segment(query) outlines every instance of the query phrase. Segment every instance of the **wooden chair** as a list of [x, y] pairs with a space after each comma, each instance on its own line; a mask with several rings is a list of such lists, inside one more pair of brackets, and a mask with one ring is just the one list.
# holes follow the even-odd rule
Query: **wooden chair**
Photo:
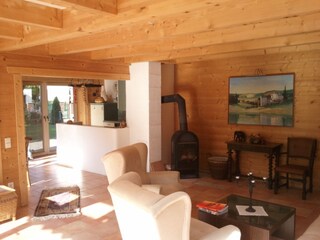
[[[275, 169], [274, 194], [278, 194], [278, 188], [282, 186], [289, 188], [289, 180], [297, 181], [302, 183], [302, 199], [305, 200], [306, 198], [307, 191], [312, 192], [313, 190], [313, 169], [316, 151], [317, 144], [317, 140], [312, 138], [296, 137], [289, 137], [287, 143], [287, 152], [285, 152], [286, 156], [286, 163], [283, 165], [276, 166]], [[287, 181], [283, 184], [280, 184], [280, 179], [284, 179]], [[309, 178], [309, 187], [307, 190], [307, 178]]]
[[29, 172], [29, 159], [28, 152], [29, 144], [32, 139], [31, 137], [25, 137], [25, 144], [26, 160], [26, 166], [28, 181], [28, 186], [32, 185], [31, 184], [31, 182]]

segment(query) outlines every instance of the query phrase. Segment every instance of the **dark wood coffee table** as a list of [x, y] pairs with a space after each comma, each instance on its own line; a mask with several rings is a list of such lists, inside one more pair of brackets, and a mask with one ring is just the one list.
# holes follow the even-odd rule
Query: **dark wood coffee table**
[[215, 215], [199, 210], [198, 213], [199, 220], [206, 222], [219, 228], [231, 224], [237, 226], [241, 231], [241, 240], [261, 240], [278, 239], [295, 240], [295, 215], [296, 211], [295, 208], [263, 201], [253, 199], [253, 206], [262, 206], [269, 216], [240, 216], [236, 207], [236, 205], [249, 205], [249, 198], [236, 195], [230, 195], [218, 202], [228, 203], [228, 212], [222, 215]]

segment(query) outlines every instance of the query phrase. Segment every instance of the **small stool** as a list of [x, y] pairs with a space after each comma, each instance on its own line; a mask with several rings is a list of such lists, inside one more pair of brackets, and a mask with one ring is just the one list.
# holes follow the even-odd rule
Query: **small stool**
[[3, 185], [0, 185], [0, 222], [6, 220], [10, 219], [14, 220], [16, 219], [17, 201], [17, 195], [15, 191], [16, 190]]

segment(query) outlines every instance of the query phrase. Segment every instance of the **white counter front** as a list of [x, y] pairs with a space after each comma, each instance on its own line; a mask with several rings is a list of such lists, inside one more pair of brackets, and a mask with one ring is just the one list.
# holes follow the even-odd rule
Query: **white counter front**
[[107, 153], [123, 146], [129, 145], [129, 128], [110, 128], [68, 124], [57, 124], [57, 158], [59, 163], [69, 166], [73, 168], [91, 172], [99, 174], [106, 175], [105, 172], [104, 167], [101, 161], [102, 156]]

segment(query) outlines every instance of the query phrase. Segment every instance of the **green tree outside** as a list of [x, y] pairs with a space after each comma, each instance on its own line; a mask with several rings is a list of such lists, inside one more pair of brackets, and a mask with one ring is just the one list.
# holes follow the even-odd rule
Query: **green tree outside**
[[64, 122], [63, 121], [61, 109], [60, 103], [57, 97], [55, 97], [52, 104], [51, 114], [50, 123], [53, 124]]

